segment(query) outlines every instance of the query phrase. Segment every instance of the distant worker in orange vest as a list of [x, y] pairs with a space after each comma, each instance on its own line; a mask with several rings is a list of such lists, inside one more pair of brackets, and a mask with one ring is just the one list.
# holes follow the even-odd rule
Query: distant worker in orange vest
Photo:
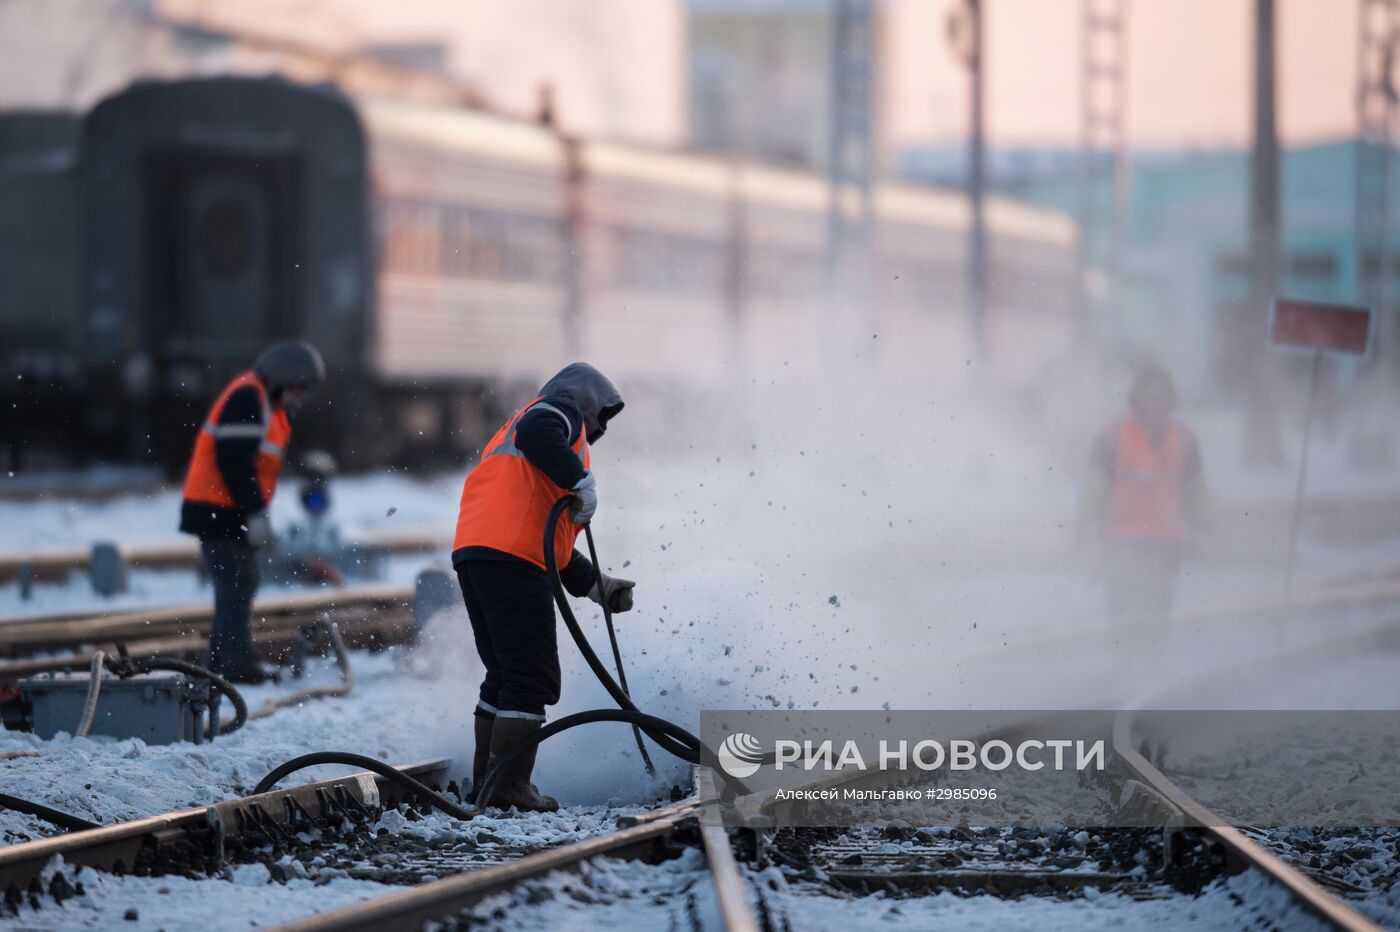
[[[485, 673], [476, 708], [471, 802], [485, 775], [504, 756], [543, 727], [546, 707], [559, 701], [561, 686], [554, 603], [542, 550], [549, 510], [561, 497], [573, 494], [573, 502], [559, 522], [551, 545], [565, 590], [621, 612], [631, 609], [633, 581], [608, 576], [574, 548], [575, 539], [597, 509], [596, 485], [591, 468], [590, 446], [602, 437], [610, 420], [625, 407], [620, 394], [603, 374], [586, 363], [572, 363], [549, 380], [532, 400], [513, 414], [491, 439], [464, 484], [453, 548], [453, 560]], [[556, 811], [559, 804], [530, 782], [536, 758], [532, 750], [501, 781], [493, 802], [501, 807], [530, 811]]]
[[1102, 564], [1107, 612], [1115, 626], [1114, 638], [1127, 649], [1154, 644], [1170, 611], [1182, 559], [1206, 518], [1207, 500], [1200, 449], [1193, 431], [1172, 416], [1177, 400], [1173, 381], [1168, 371], [1152, 365], [1141, 370], [1133, 380], [1128, 396], [1129, 412], [1114, 421], [1099, 435], [1092, 449], [1083, 498], [1083, 514], [1096, 525], [1104, 548]]
[[215, 607], [211, 628], [208, 669], [236, 683], [254, 683], [269, 678], [256, 664], [251, 635], [251, 604], [260, 579], [255, 551], [274, 542], [267, 509], [273, 497], [291, 436], [290, 412], [296, 412], [307, 394], [321, 385], [326, 373], [319, 351], [305, 342], [285, 341], [274, 344], [259, 355], [252, 368], [235, 377], [218, 396], [196, 437], [184, 487], [180, 531], [197, 536], [214, 589]]

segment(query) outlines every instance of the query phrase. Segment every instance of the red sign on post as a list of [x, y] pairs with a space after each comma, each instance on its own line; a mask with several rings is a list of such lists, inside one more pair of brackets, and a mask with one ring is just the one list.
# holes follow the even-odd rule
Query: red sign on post
[[1368, 344], [1371, 315], [1369, 308], [1280, 298], [1274, 300], [1269, 340], [1276, 346], [1291, 348], [1349, 354], [1365, 354]]

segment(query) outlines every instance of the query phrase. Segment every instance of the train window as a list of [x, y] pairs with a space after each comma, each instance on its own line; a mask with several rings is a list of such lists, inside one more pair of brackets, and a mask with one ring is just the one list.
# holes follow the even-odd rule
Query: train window
[[609, 230], [610, 250], [616, 257], [615, 278], [618, 284], [628, 289], [647, 292], [691, 294], [711, 294], [721, 287], [727, 268], [726, 244], [717, 240], [656, 230], [614, 226]]
[[443, 239], [440, 212], [435, 204], [406, 200], [394, 200], [387, 203], [382, 215], [384, 230], [384, 266], [387, 271], [404, 274], [434, 275], [438, 273], [441, 244]]
[[223, 277], [233, 277], [243, 274], [250, 264], [252, 253], [252, 222], [246, 205], [235, 198], [226, 196], [215, 199], [204, 210], [200, 222], [200, 231], [202, 251], [207, 268], [211, 274]]

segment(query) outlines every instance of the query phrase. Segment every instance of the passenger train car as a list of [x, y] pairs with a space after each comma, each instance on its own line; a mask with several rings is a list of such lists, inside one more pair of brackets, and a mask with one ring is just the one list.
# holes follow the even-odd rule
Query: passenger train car
[[[186, 453], [189, 433], [220, 384], [269, 340], [301, 336], [321, 347], [331, 368], [333, 404], [314, 405], [301, 435], [359, 465], [403, 461], [429, 450], [458, 456], [478, 446], [503, 409], [563, 362], [585, 357], [630, 383], [704, 382], [783, 361], [816, 366], [833, 332], [886, 332], [880, 360], [899, 365], [961, 367], [968, 356], [963, 292], [967, 205], [959, 193], [889, 184], [873, 193], [874, 228], [864, 300], [835, 302], [825, 259], [829, 187], [814, 174], [709, 156], [576, 139], [545, 125], [464, 109], [344, 96], [333, 88], [300, 86], [277, 79], [215, 78], [139, 84], [98, 104], [83, 120], [81, 150], [81, 295], [73, 303], [64, 349], [80, 369], [88, 441], [112, 454], [145, 454], [176, 464]], [[1069, 339], [1075, 296], [1074, 226], [1067, 217], [994, 199], [989, 203], [990, 339], [999, 379], [1024, 379]]]

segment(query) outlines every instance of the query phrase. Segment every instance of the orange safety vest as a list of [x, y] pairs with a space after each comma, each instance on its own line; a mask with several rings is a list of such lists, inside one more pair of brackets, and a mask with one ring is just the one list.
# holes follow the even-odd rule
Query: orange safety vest
[[[238, 507], [217, 464], [215, 445], [220, 437], [257, 437], [261, 442], [255, 461], [255, 470], [265, 503], [270, 503], [285, 460], [286, 449], [291, 433], [290, 422], [285, 410], [271, 405], [266, 388], [253, 370], [249, 370], [236, 377], [223, 391], [213, 405], [196, 439], [182, 495], [186, 501], [229, 508]], [[222, 408], [234, 392], [248, 386], [255, 387], [262, 404], [263, 424], [219, 424]]]
[[[545, 567], [542, 550], [546, 520], [553, 504], [570, 490], [557, 486], [539, 469], [530, 463], [515, 445], [516, 426], [525, 413], [542, 399], [536, 397], [515, 413], [498, 431], [484, 449], [480, 463], [468, 474], [463, 487], [453, 548], [454, 552], [465, 547], [486, 547], [522, 558], [540, 567]], [[562, 570], [570, 561], [575, 541], [582, 528], [565, 513], [558, 522], [554, 542], [556, 566]], [[572, 448], [586, 470], [590, 467], [590, 452], [583, 429]]]
[[1159, 446], [1154, 446], [1146, 430], [1135, 418], [1128, 416], [1119, 423], [1116, 463], [1109, 492], [1105, 530], [1110, 538], [1165, 541], [1183, 541], [1187, 535], [1184, 486], [1186, 430], [1174, 420], [1170, 422]]

